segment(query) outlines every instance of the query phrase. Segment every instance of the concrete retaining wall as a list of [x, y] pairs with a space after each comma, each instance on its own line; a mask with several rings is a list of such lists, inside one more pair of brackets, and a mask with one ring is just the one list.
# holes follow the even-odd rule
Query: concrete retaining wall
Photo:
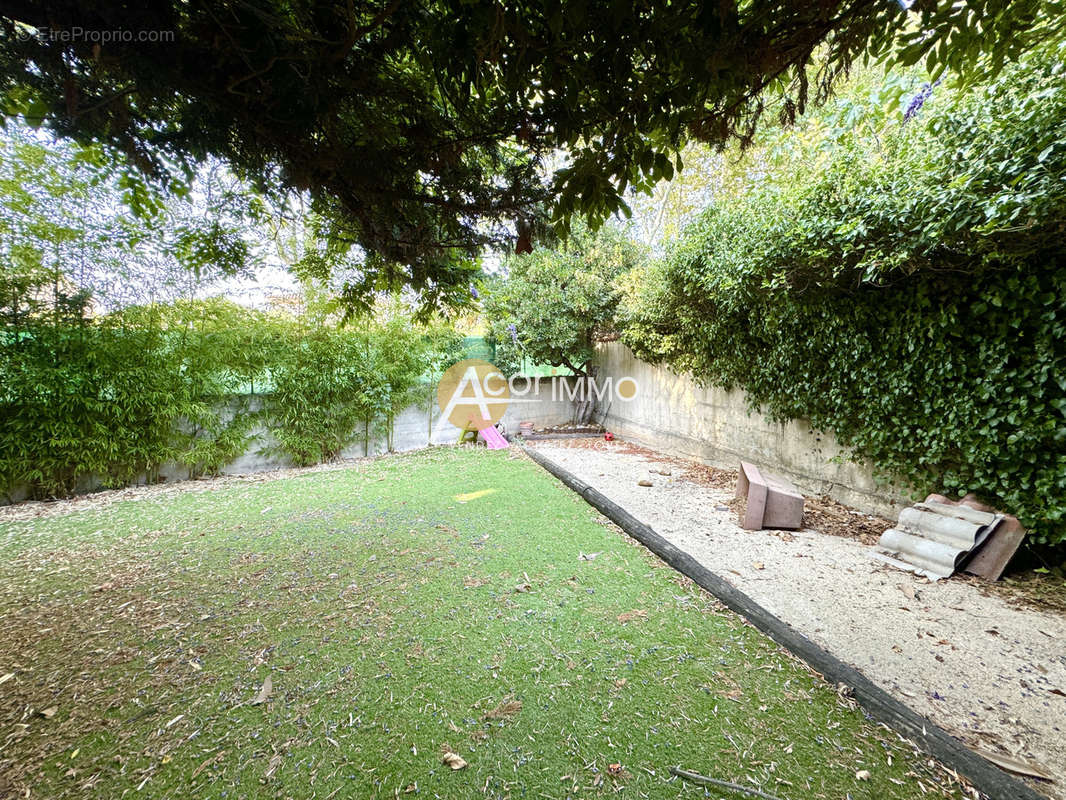
[[700, 387], [690, 377], [680, 376], [637, 359], [625, 345], [615, 342], [600, 346], [598, 379], [632, 377], [638, 384], [637, 396], [628, 402], [614, 398], [604, 424], [617, 434], [663, 452], [696, 459], [713, 466], [736, 469], [741, 458], [788, 478], [807, 495], [825, 495], [860, 510], [895, 518], [901, 508], [909, 503], [902, 492], [876, 482], [870, 465], [850, 461], [831, 433], [817, 433], [802, 419], [774, 425], [760, 414], [749, 414], [744, 392]]

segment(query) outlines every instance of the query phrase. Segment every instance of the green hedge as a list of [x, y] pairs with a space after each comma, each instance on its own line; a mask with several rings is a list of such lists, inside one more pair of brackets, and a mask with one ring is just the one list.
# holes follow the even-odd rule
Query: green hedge
[[1064, 74], [1060, 53], [1010, 68], [993, 84], [958, 94], [941, 85], [907, 121], [883, 110], [883, 98], [865, 84], [793, 135], [755, 154], [755, 168], [719, 197], [663, 260], [630, 277], [623, 319], [623, 339], [640, 357], [672, 366], [710, 384], [743, 387], [752, 404], [775, 419], [808, 418], [817, 429], [828, 430], [891, 478], [901, 479], [919, 491], [975, 492], [1000, 508], [1018, 514], [1040, 543], [1066, 543], [1066, 168], [1066, 96], [1060, 91]]
[[[253, 444], [253, 428], [260, 422], [276, 437], [281, 451], [299, 465], [334, 458], [345, 446], [383, 430], [390, 435], [393, 416], [409, 404], [429, 373], [461, 355], [460, 338], [445, 327], [417, 326], [407, 316], [392, 314], [340, 328], [332, 322], [261, 314], [218, 299], [128, 309], [98, 317], [87, 316], [83, 306], [28, 314], [5, 314], [0, 329], [0, 493], [24, 486], [36, 497], [63, 496], [88, 487], [90, 480], [117, 487], [145, 475], [151, 481], [165, 462], [184, 464], [192, 474], [214, 474]], [[253, 410], [243, 396], [259, 387], [260, 410]]]

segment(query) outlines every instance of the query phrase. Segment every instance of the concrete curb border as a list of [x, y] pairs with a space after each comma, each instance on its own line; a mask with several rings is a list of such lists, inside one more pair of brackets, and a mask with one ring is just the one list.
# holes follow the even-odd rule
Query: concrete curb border
[[870, 717], [885, 724], [964, 777], [978, 790], [994, 800], [1047, 800], [1047, 798], [970, 750], [946, 731], [898, 701], [859, 672], [804, 636], [646, 525], [597, 490], [533, 449], [522, 447], [529, 457], [669, 565], [686, 576], [822, 675], [832, 686], [842, 683], [851, 688], [853, 696]]

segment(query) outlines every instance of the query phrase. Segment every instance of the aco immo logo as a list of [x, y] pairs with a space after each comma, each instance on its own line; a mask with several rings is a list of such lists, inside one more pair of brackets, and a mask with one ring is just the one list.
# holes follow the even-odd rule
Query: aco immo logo
[[[437, 396], [441, 416], [434, 431], [435, 435], [446, 421], [461, 429], [482, 430], [498, 423], [511, 403], [536, 403], [546, 399], [540, 396], [542, 378], [515, 376], [508, 379], [491, 363], [478, 359], [466, 359], [455, 364], [446, 371], [439, 382]], [[551, 401], [558, 401], [566, 399], [579, 402], [588, 399], [601, 400], [612, 395], [623, 401], [633, 400], [637, 393], [637, 383], [632, 377], [623, 377], [615, 381], [610, 377], [600, 380], [590, 377], [572, 379], [551, 378]]]
[[444, 373], [438, 385], [438, 404], [441, 410], [441, 420], [446, 420], [456, 427], [479, 431], [494, 425], [503, 417], [511, 399], [510, 387], [507, 380], [493, 364], [479, 359], [466, 359], [455, 364]]

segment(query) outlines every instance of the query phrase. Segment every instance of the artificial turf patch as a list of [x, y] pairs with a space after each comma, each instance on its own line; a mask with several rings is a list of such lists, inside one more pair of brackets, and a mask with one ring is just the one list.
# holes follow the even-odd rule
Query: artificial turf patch
[[887, 731], [867, 724], [858, 710], [752, 628], [630, 541], [536, 466], [515, 452], [449, 448], [391, 457], [343, 470], [119, 503], [102, 509], [0, 525], [6, 558], [1, 568], [0, 796], [61, 797], [368, 797], [514, 798], [719, 796], [669, 776], [672, 764], [788, 798], [918, 798], [928, 791], [961, 797], [944, 775]]

